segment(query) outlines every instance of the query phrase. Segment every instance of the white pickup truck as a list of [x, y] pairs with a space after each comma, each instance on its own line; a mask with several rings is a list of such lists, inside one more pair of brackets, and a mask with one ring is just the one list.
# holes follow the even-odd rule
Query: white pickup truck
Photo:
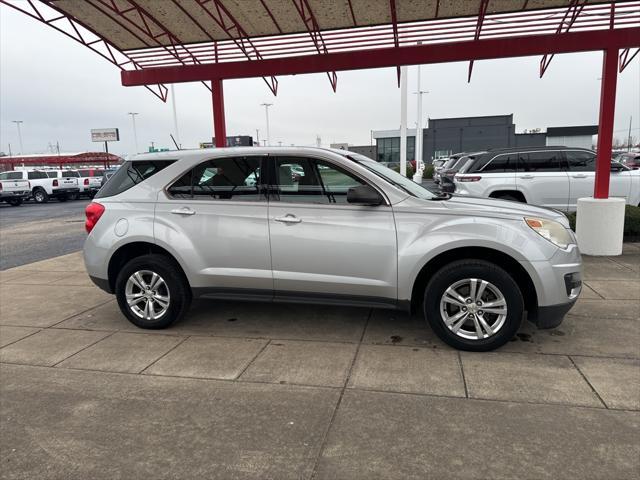
[[31, 195], [36, 203], [46, 203], [51, 197], [56, 198], [60, 201], [65, 201], [74, 195], [78, 194], [79, 190], [77, 178], [66, 176], [64, 171], [60, 171], [52, 170], [51, 172], [42, 170], [17, 170], [6, 173], [21, 179], [26, 180], [30, 183]]
[[23, 180], [21, 175], [16, 175], [17, 172], [4, 172], [0, 174], [0, 202], [6, 202], [13, 206], [18, 206], [22, 204], [24, 200], [28, 198], [31, 193], [29, 180]]

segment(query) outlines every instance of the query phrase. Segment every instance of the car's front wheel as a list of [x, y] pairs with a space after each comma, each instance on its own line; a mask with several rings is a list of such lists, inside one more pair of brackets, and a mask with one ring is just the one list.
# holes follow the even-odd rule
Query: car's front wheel
[[516, 282], [506, 271], [496, 264], [482, 260], [468, 259], [453, 262], [443, 267], [433, 275], [425, 290], [424, 311], [427, 320], [436, 334], [446, 343], [461, 350], [478, 351], [492, 350], [501, 346], [513, 338], [521, 325], [524, 309], [524, 303], [522, 294]]
[[186, 279], [177, 265], [169, 258], [163, 255], [149, 254], [132, 259], [122, 268], [116, 280], [115, 291], [118, 303], [122, 312], [132, 323], [141, 328], [152, 329], [159, 329], [167, 327], [180, 318], [188, 311], [191, 301], [191, 290]]

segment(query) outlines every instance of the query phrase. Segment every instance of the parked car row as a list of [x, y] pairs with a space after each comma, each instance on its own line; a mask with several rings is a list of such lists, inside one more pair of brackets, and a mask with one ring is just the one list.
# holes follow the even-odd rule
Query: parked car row
[[96, 168], [70, 169], [45, 168], [35, 169], [19, 169], [0, 173], [0, 201], [16, 206], [20, 205], [25, 201], [31, 199], [37, 203], [45, 203], [52, 199], [56, 199], [61, 202], [78, 199], [81, 195], [92, 199], [104, 183], [106, 176], [112, 174], [114, 170], [107, 170]]
[[[520, 147], [516, 148], [496, 149], [454, 155], [439, 171], [440, 189], [444, 192], [473, 197], [497, 198], [544, 206], [566, 211], [576, 211], [578, 198], [593, 196], [595, 180], [596, 153], [591, 150], [571, 147]], [[625, 198], [628, 205], [640, 206], [640, 155], [633, 152], [619, 162], [611, 161], [610, 196]]]

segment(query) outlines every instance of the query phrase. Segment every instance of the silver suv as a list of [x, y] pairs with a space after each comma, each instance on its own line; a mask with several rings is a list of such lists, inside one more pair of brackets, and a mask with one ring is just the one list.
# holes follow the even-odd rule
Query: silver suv
[[423, 311], [431, 327], [442, 340], [459, 349], [482, 351], [496, 348], [513, 338], [525, 314], [541, 328], [557, 327], [581, 291], [581, 258], [565, 215], [553, 210], [500, 200], [452, 198], [449, 194], [438, 196], [369, 158], [348, 151], [310, 148], [259, 148], [251, 147], [142, 154], [127, 162], [109, 179], [86, 210], [88, 236], [84, 249], [85, 266], [95, 284], [116, 296], [122, 312], [132, 323], [143, 328], [165, 328], [187, 313], [192, 297], [307, 303], [326, 303]]

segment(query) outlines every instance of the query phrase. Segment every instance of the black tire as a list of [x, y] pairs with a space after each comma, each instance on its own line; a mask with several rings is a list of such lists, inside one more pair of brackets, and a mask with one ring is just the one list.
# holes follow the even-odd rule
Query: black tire
[[32, 191], [32, 195], [35, 202], [41, 204], [46, 203], [49, 201], [49, 197], [45, 190], [41, 187], [37, 187]]
[[73, 193], [75, 194], [70, 194], [66, 197], [70, 200], [78, 200], [80, 196], [79, 193]]
[[66, 202], [69, 198], [67, 194], [63, 194], [65, 195], [58, 196], [57, 198], [59, 202]]
[[[130, 260], [119, 272], [115, 285], [115, 293], [120, 309], [130, 322], [141, 328], [150, 329], [162, 329], [167, 327], [184, 316], [189, 309], [192, 297], [191, 289], [186, 278], [178, 265], [171, 259], [164, 255], [148, 254]], [[167, 310], [158, 320], [146, 320], [137, 315], [128, 304], [126, 296], [126, 287], [128, 279], [135, 273], [143, 270], [156, 273], [164, 280], [169, 297], [169, 304]]]
[[23, 199], [22, 198], [18, 198], [16, 199], [12, 199], [8, 200], [8, 203], [12, 206], [18, 206], [22, 205], [23, 201]]
[[[427, 320], [436, 335], [446, 343], [457, 349], [471, 351], [487, 351], [496, 349], [512, 339], [517, 332], [522, 322], [524, 309], [524, 303], [522, 294], [516, 282], [504, 269], [493, 263], [476, 259], [466, 259], [453, 262], [443, 267], [433, 275], [425, 290], [424, 303], [424, 313]], [[445, 323], [441, 309], [441, 300], [447, 289], [458, 282], [462, 282], [466, 279], [473, 279], [484, 280], [499, 290], [506, 302], [507, 313], [506, 318], [496, 332], [482, 339], [471, 339], [465, 338], [453, 332]], [[474, 320], [463, 320], [462, 334], [465, 329], [473, 328]], [[487, 315], [486, 319], [488, 324], [492, 319], [497, 319], [499, 315], [488, 314], [480, 310], [481, 314]], [[485, 295], [491, 295], [492, 291], [490, 287], [485, 290]], [[473, 309], [483, 308], [472, 304]], [[457, 312], [462, 312], [462, 307], [451, 307], [461, 309]]]

